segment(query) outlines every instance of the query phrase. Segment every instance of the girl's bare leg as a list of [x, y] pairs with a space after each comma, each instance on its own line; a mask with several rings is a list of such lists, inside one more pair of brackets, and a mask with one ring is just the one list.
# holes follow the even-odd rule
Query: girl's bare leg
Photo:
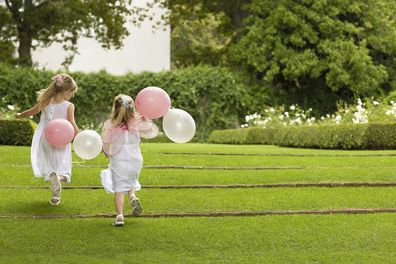
[[133, 188], [132, 190], [128, 191], [129, 197], [130, 202], [132, 199], [136, 198], [135, 191]]
[[116, 210], [116, 214], [119, 215], [123, 215], [124, 198], [124, 193], [122, 192], [115, 192], [115, 201], [114, 199]]
[[67, 182], [67, 178], [65, 176], [59, 175], [59, 181], [62, 182]]

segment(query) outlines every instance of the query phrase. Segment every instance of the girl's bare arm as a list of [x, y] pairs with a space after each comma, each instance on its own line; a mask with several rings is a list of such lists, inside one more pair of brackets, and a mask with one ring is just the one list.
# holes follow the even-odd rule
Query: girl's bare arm
[[67, 118], [69, 122], [73, 125], [75, 133], [75, 136], [79, 131], [79, 129], [76, 123], [75, 124], [74, 111], [74, 104], [70, 103], [67, 110]]
[[40, 112], [40, 110], [39, 105], [35, 105], [35, 106], [22, 112], [23, 113], [19, 113], [14, 116], [17, 118], [23, 118], [27, 117], [32, 116]]

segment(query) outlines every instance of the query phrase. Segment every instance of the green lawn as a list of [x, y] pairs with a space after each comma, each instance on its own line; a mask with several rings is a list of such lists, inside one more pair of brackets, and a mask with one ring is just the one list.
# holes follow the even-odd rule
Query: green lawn
[[[393, 263], [396, 258], [396, 214], [385, 213], [368, 215], [298, 215], [241, 217], [127, 218], [125, 227], [113, 229], [110, 218], [65, 219], [0, 218], [0, 263], [206, 263]], [[214, 167], [301, 166], [301, 169], [259, 170], [143, 169], [140, 178], [142, 186], [220, 184], [295, 183], [344, 182], [396, 182], [396, 151], [339, 151], [283, 148], [272, 146], [243, 146], [200, 144], [155, 144], [145, 143], [141, 146], [146, 166], [169, 165]], [[143, 205], [145, 214], [196, 212], [227, 212], [277, 210], [313, 210], [359, 208], [396, 208], [396, 193], [394, 187], [324, 188], [315, 187], [305, 188], [153, 189], [143, 188], [139, 195]], [[102, 190], [78, 189], [63, 189], [61, 206], [53, 207], [48, 204], [51, 192], [47, 189], [7, 189], [6, 186], [26, 187], [49, 185], [33, 177], [30, 165], [30, 147], [0, 146], [0, 216], [69, 215], [114, 214], [113, 197]], [[99, 186], [99, 171], [108, 164], [106, 158], [102, 154], [96, 159], [84, 162], [75, 155], [71, 186]], [[227, 155], [208, 155], [208, 153], [231, 154]]]

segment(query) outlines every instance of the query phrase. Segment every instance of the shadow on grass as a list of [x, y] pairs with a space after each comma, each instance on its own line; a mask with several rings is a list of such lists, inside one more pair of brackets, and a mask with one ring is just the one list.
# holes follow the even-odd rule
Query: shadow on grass
[[59, 205], [55, 206], [49, 204], [50, 197], [48, 200], [41, 200], [23, 201], [19, 201], [14, 204], [7, 206], [7, 213], [10, 214], [34, 215], [39, 215], [68, 214], [78, 214], [82, 213], [76, 204], [68, 203], [62, 200]]

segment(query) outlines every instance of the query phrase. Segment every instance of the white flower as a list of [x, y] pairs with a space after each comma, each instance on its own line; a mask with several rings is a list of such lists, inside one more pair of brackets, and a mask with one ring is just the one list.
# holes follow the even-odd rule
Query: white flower
[[298, 118], [293, 121], [299, 125], [303, 124], [302, 123], [301, 119], [299, 116]]
[[341, 122], [342, 118], [340, 115], [337, 115], [335, 118], [335, 122], [338, 124]]
[[373, 105], [378, 105], [381, 104], [377, 101], [373, 101]]
[[284, 112], [284, 115], [287, 117], [289, 117], [289, 113], [288, 112]]
[[294, 105], [291, 105], [290, 108], [290, 110], [295, 110], [296, 109]]
[[12, 105], [7, 105], [8, 109], [12, 111], [16, 110], [14, 109], [16, 108]]

